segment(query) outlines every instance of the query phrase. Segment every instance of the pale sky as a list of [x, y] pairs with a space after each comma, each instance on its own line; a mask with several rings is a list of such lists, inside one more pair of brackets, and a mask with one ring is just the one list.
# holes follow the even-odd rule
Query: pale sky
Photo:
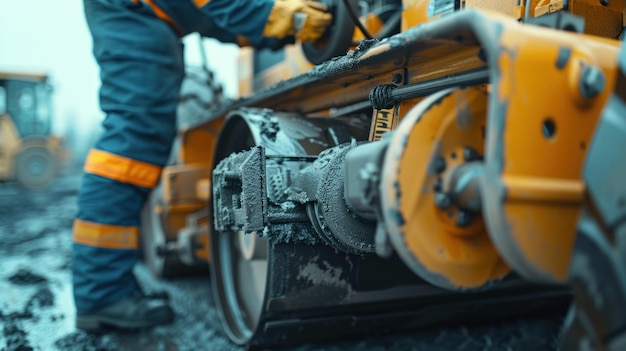
[[[0, 0], [0, 70], [14, 70], [26, 72], [46, 73], [50, 75], [54, 90], [53, 100], [54, 110], [53, 132], [62, 136], [72, 127], [77, 129], [77, 138], [88, 138], [97, 131], [103, 116], [98, 107], [99, 70], [91, 53], [91, 39], [84, 19], [82, 0]], [[206, 39], [205, 44], [209, 63], [224, 86], [226, 95], [232, 97], [237, 94], [237, 70], [236, 66], [238, 49], [235, 45], [222, 45], [211, 39]], [[186, 38], [186, 59], [189, 64], [200, 65], [199, 46], [197, 36]]]

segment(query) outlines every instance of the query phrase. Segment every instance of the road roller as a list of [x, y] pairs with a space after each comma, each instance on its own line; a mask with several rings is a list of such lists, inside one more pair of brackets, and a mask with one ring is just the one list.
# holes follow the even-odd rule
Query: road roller
[[242, 51], [240, 63], [240, 98], [207, 111], [202, 120], [179, 131], [175, 164], [165, 168], [145, 217], [162, 234], [152, 249], [166, 271], [170, 261], [187, 264], [209, 263], [213, 291], [225, 333], [236, 344], [260, 349], [363, 334], [369, 335], [463, 323], [488, 323], [532, 316], [567, 313], [562, 350], [625, 350], [626, 344], [626, 155], [626, 53], [621, 44], [626, 2], [607, 0], [454, 0], [352, 1], [324, 1], [335, 19], [319, 43], [292, 45], [276, 52]]

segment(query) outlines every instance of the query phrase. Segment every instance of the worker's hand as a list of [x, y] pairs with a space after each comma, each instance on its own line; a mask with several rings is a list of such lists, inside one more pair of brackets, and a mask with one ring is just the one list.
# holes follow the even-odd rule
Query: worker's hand
[[274, 6], [271, 11], [262, 36], [282, 39], [293, 34], [297, 39], [304, 42], [313, 42], [320, 38], [326, 29], [332, 23], [332, 15], [326, 12], [328, 7], [316, 1], [304, 0], [275, 0]]

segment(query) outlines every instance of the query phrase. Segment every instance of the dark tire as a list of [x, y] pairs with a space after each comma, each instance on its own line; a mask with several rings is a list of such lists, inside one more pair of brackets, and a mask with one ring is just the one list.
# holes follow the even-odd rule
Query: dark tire
[[257, 331], [265, 302], [267, 288], [269, 252], [268, 247], [268, 239], [258, 237], [256, 233], [246, 234], [242, 232], [214, 232], [212, 238], [212, 255], [211, 272], [213, 288], [222, 318], [224, 330], [231, 340], [239, 345], [245, 345], [249, 343]]
[[[351, 47], [355, 24], [351, 18], [345, 5], [342, 0], [324, 0], [320, 2], [328, 6], [330, 11], [333, 15], [333, 22], [321, 40], [315, 43], [302, 43], [302, 50], [305, 57], [314, 64], [320, 64], [334, 57], [345, 55], [349, 48]], [[349, 0], [350, 4], [355, 11], [359, 8], [357, 0]]]
[[[213, 291], [225, 334], [235, 343], [239, 345], [246, 345], [251, 341], [257, 330], [266, 296], [268, 273], [268, 259], [270, 252], [267, 238], [257, 237], [255, 233], [248, 234], [228, 231], [224, 232], [212, 231], [210, 240], [211, 260], [210, 268]], [[234, 152], [240, 152], [248, 149], [256, 144], [249, 128], [243, 120], [231, 118], [225, 124], [216, 148], [215, 165]], [[210, 212], [210, 222], [213, 223], [213, 213]]]
[[15, 159], [15, 179], [19, 186], [27, 190], [41, 190], [51, 185], [57, 172], [55, 159], [47, 149], [40, 147], [31, 147], [20, 152]]

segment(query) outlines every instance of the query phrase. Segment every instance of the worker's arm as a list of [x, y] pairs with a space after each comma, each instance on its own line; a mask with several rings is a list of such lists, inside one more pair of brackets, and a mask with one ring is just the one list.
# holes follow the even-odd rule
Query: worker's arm
[[304, 41], [314, 41], [320, 37], [332, 20], [332, 16], [325, 12], [326, 8], [323, 4], [313, 1], [303, 0], [156, 0], [145, 0], [153, 9], [157, 16], [168, 22], [181, 36], [194, 32], [225, 42], [245, 43], [260, 48], [267, 47], [275, 49], [287, 43], [294, 42], [295, 38]]
[[[320, 37], [332, 20], [332, 16], [325, 12], [326, 8], [323, 4], [314, 1], [300, 0], [212, 0], [207, 2], [194, 0], [197, 5], [211, 17], [215, 24], [229, 32], [244, 36], [254, 45], [270, 38], [281, 40], [293, 35], [301, 41], [314, 41]], [[301, 23], [297, 26], [293, 19], [296, 14], [302, 18]]]

